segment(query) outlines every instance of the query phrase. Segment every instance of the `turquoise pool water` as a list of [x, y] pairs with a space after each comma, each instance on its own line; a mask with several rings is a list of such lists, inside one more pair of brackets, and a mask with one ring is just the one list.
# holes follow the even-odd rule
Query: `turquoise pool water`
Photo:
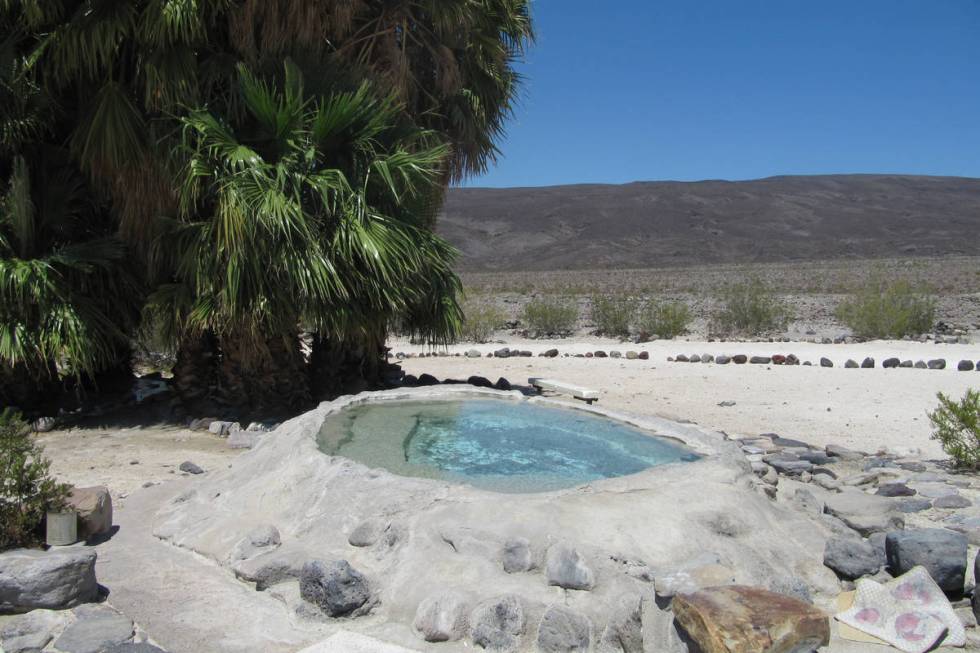
[[447, 401], [370, 403], [346, 409], [328, 417], [318, 436], [319, 450], [331, 455], [339, 455], [402, 475], [456, 481], [499, 492], [540, 492], [578, 485], [595, 480], [632, 474], [657, 465], [695, 460], [699, 457], [684, 446], [617, 421], [581, 411], [506, 400], [472, 399]]

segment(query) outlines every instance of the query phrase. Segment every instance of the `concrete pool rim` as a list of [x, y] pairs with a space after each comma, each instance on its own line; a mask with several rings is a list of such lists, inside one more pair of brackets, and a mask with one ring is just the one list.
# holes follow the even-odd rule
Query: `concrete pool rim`
[[[326, 454], [319, 449], [316, 437], [327, 419], [347, 409], [372, 403], [394, 403], [483, 399], [520, 402], [554, 408], [578, 411], [600, 418], [608, 419], [638, 429], [648, 436], [670, 441], [688, 449], [700, 458], [690, 461], [680, 461], [656, 465], [636, 473], [597, 480], [564, 488], [526, 494], [558, 495], [577, 492], [585, 488], [602, 489], [624, 479], [639, 480], [646, 476], [679, 466], [691, 466], [719, 456], [725, 448], [724, 434], [703, 429], [694, 424], [686, 424], [654, 415], [643, 415], [607, 409], [595, 403], [590, 405], [581, 402], [525, 394], [517, 390], [505, 391], [475, 387], [465, 384], [448, 385], [361, 392], [355, 395], [346, 395], [324, 402], [305, 416], [315, 420], [305, 432], [304, 444], [311, 443], [318, 454], [327, 458], [346, 461], [350, 464], [380, 473], [390, 474], [438, 486], [458, 486], [476, 492], [499, 493], [460, 482], [403, 476], [382, 467], [374, 467], [344, 456]], [[732, 461], [745, 461], [736, 447], [731, 446], [730, 452]]]

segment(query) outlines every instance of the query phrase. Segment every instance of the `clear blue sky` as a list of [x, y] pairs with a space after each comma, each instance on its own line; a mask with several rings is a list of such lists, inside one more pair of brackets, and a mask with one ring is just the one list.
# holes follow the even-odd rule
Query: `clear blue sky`
[[536, 0], [533, 7], [538, 39], [519, 68], [526, 78], [524, 94], [501, 148], [504, 155], [491, 171], [466, 183], [471, 186], [530, 186], [585, 182], [617, 183], [641, 180], [749, 179], [781, 174], [866, 173], [909, 173], [980, 177], [980, 0]]

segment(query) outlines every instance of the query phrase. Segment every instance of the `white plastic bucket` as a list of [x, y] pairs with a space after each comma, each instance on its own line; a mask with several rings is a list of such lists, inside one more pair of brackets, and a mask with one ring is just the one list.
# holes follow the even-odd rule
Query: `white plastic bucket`
[[48, 512], [46, 515], [46, 543], [50, 546], [62, 546], [74, 544], [77, 540], [77, 513], [73, 510], [62, 512]]

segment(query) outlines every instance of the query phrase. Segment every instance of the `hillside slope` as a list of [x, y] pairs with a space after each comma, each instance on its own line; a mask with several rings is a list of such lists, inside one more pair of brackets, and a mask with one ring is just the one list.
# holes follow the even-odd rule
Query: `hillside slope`
[[920, 256], [973, 255], [980, 253], [980, 179], [889, 175], [780, 176], [753, 181], [641, 182], [622, 185], [581, 185], [500, 189], [462, 188], [450, 190], [438, 230], [462, 251], [460, 270], [538, 270], [659, 267], [673, 265]]

